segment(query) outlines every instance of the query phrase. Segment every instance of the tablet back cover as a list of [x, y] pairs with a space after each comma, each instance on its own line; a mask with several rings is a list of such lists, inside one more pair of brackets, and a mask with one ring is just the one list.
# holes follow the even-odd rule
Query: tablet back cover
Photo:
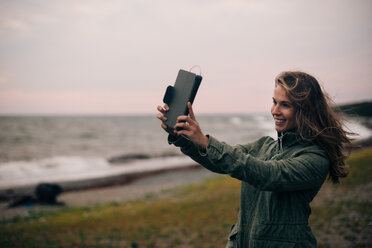
[[183, 115], [188, 115], [189, 113], [187, 105], [187, 101], [193, 103], [195, 97], [199, 87], [202, 80], [202, 77], [191, 72], [186, 71], [182, 70], [179, 70], [178, 75], [172, 90], [172, 95], [167, 103], [169, 106], [170, 110], [164, 114], [167, 119], [164, 123], [169, 127], [173, 128], [176, 123], [178, 116]]

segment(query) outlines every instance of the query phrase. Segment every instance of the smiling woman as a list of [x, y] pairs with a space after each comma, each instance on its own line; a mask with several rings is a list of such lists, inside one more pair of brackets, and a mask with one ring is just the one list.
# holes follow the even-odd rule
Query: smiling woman
[[[204, 135], [189, 102], [189, 116], [180, 116], [174, 128], [160, 124], [169, 134], [168, 139], [169, 143], [181, 148], [181, 151], [211, 171], [222, 174], [227, 174], [242, 181], [240, 209], [237, 223], [232, 226], [226, 247], [247, 247], [251, 248], [280, 247], [317, 247], [317, 242], [308, 224], [308, 220], [311, 212], [310, 203], [319, 191], [327, 176], [336, 184], [340, 177], [347, 176], [345, 164], [344, 146], [352, 144], [339, 118], [331, 108], [329, 100], [314, 77], [303, 72], [282, 72], [276, 79], [271, 112], [274, 119], [275, 129], [278, 133], [278, 141], [268, 137], [263, 137], [252, 143], [244, 145], [231, 146], [209, 135]], [[158, 106], [159, 113], [158, 118], [164, 122], [166, 118], [163, 114], [170, 109], [166, 104], [164, 107]]]
[[[346, 158], [344, 151], [344, 146], [351, 146], [351, 139], [346, 135], [355, 135], [353, 133], [346, 131], [340, 117], [335, 113], [331, 107], [332, 100], [328, 96], [321, 88], [317, 80], [311, 75], [301, 72], [282, 72], [276, 79], [276, 89], [282, 89], [281, 93], [286, 95], [290, 103], [288, 106], [294, 106], [288, 108], [286, 112], [289, 118], [291, 108], [295, 109], [294, 119], [290, 118], [284, 123], [296, 127], [296, 132], [303, 141], [315, 143], [325, 150], [329, 159], [331, 164], [330, 168], [329, 177], [334, 183], [338, 183], [340, 177], [345, 177], [347, 174], [347, 169], [344, 162]], [[295, 123], [291, 124], [292, 120]]]

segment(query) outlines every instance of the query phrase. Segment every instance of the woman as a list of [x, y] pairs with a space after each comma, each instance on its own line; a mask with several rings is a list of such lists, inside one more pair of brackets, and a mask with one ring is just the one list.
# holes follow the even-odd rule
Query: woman
[[[317, 193], [328, 175], [329, 179], [335, 183], [339, 183], [339, 178], [347, 175], [343, 150], [345, 145], [350, 145], [351, 141], [347, 136], [348, 132], [344, 130], [342, 123], [331, 107], [327, 96], [322, 90], [314, 76], [301, 72], [296, 71], [282, 73], [276, 77], [271, 112], [279, 138], [275, 140], [270, 137], [263, 137], [252, 143], [245, 145], [231, 146], [218, 140], [212, 136], [204, 135], [195, 117], [191, 104], [188, 102], [189, 116], [180, 116], [174, 129], [161, 125], [169, 134], [168, 139], [169, 143], [181, 148], [181, 151], [206, 168], [217, 173], [228, 174], [242, 181], [240, 209], [237, 223], [232, 227], [226, 247], [316, 247], [317, 243], [308, 224], [308, 220], [311, 212], [310, 203]], [[163, 114], [169, 109], [167, 105], [157, 107], [160, 112], [157, 117], [163, 121], [167, 120]]]

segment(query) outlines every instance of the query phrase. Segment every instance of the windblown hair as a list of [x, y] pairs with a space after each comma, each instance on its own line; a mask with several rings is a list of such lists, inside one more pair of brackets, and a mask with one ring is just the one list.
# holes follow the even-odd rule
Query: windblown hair
[[295, 109], [295, 113], [297, 132], [304, 141], [316, 143], [323, 148], [326, 152], [330, 161], [330, 169], [328, 179], [335, 183], [339, 183], [339, 178], [346, 177], [348, 173], [348, 169], [345, 163], [347, 156], [345, 147], [352, 146], [351, 139], [346, 135], [353, 135], [355, 134], [345, 129], [340, 115], [335, 112], [331, 107], [332, 101], [328, 95], [322, 90], [317, 80], [312, 76], [306, 73], [299, 71], [288, 71], [282, 73], [277, 76], [275, 84], [283, 87], [292, 103]]

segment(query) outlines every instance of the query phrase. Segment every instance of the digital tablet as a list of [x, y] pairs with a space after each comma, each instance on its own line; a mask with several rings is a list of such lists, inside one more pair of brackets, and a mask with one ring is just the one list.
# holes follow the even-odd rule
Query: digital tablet
[[184, 115], [188, 115], [189, 111], [187, 106], [187, 102], [193, 103], [194, 100], [199, 87], [202, 80], [201, 76], [181, 69], [178, 73], [174, 86], [168, 86], [163, 100], [164, 103], [168, 104], [169, 110], [163, 115], [168, 119], [162, 123], [167, 125], [168, 127], [173, 128], [177, 121], [178, 116]]

